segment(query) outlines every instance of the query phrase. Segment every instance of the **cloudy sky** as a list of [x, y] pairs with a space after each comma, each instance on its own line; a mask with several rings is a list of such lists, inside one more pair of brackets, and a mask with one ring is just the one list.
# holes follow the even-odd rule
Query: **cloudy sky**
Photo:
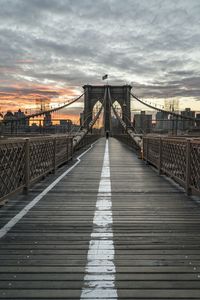
[[[0, 0], [0, 111], [4, 111], [10, 107], [14, 110], [21, 106], [25, 108], [34, 106], [36, 99], [51, 99], [51, 105], [64, 101], [70, 97], [81, 94], [83, 85], [88, 83], [93, 84], [102, 84], [101, 78], [103, 74], [109, 73], [109, 84], [132, 84], [134, 92], [142, 98], [147, 99], [153, 98], [155, 103], [171, 97], [179, 99], [182, 107], [192, 107], [200, 111], [200, 0], [194, 0], [98, 0]], [[134, 107], [138, 107], [135, 102]]]

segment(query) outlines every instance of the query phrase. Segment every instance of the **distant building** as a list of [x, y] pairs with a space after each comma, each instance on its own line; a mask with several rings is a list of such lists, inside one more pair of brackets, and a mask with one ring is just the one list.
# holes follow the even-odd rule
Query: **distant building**
[[196, 114], [196, 120], [197, 118], [196, 124], [196, 126], [199, 130], [200, 126], [200, 114]]
[[141, 111], [141, 113], [139, 114], [135, 114], [134, 117], [133, 124], [135, 128], [138, 132], [142, 132], [140, 131], [147, 133], [151, 132], [152, 126], [152, 115], [148, 114], [148, 116], [145, 111]]
[[4, 119], [5, 121], [10, 120], [15, 120], [15, 116], [14, 115], [11, 111], [6, 111], [8, 112], [4, 115]]
[[28, 125], [28, 119], [25, 119], [25, 115], [26, 116], [24, 112], [19, 109], [17, 112], [12, 113], [11, 111], [7, 111], [7, 113], [5, 114], [3, 119], [6, 121], [7, 120], [20, 120], [19, 125]]
[[[184, 131], [192, 129], [195, 127], [195, 120], [185, 119], [180, 119], [178, 123], [178, 127], [179, 129]], [[186, 107], [184, 111], [181, 111], [181, 115], [184, 116], [195, 118], [195, 111], [191, 111], [191, 109]]]
[[45, 127], [51, 126], [52, 124], [51, 114], [52, 113], [49, 112], [45, 113], [45, 114], [43, 123]]
[[172, 120], [169, 115], [169, 114], [165, 112], [160, 111], [156, 113], [156, 124], [155, 129], [159, 131], [167, 131], [171, 129], [172, 127]]
[[18, 111], [14, 113], [14, 118], [20, 120], [19, 125], [21, 125], [28, 126], [29, 124], [29, 120], [25, 118], [26, 116], [24, 112], [19, 109]]
[[25, 118], [26, 116], [24, 112], [19, 109], [17, 112], [12, 113], [11, 111], [7, 111], [7, 112], [4, 116], [3, 120], [5, 121], [5, 133], [7, 130], [9, 131], [13, 133], [13, 132], [17, 133], [18, 132], [26, 131], [29, 126], [29, 120]]
[[16, 112], [14, 112], [14, 116], [18, 119], [20, 118], [24, 118], [25, 117], [25, 113], [20, 110], [22, 109], [20, 109]]
[[63, 119], [65, 120], [60, 120], [60, 126], [65, 127], [68, 132], [70, 132], [72, 128], [72, 121], [69, 119]]

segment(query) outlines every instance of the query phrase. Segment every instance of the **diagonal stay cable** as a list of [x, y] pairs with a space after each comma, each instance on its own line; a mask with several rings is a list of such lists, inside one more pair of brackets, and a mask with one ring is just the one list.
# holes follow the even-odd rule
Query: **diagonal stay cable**
[[[119, 115], [114, 107], [113, 103], [115, 101], [119, 102], [118, 99], [114, 99], [114, 101], [112, 101], [111, 96], [110, 99], [111, 106], [115, 115], [119, 121], [121, 119]], [[144, 134], [144, 132], [140, 127], [140, 131], [142, 132], [139, 133], [133, 125], [127, 127], [131, 128], [135, 133], [135, 134]], [[127, 113], [126, 115], [123, 111], [123, 114], [129, 122], [131, 125], [132, 123], [132, 122], [127, 115]]]
[[110, 104], [115, 115], [124, 129], [127, 130], [127, 125], [126, 124], [121, 118], [117, 112], [113, 105], [111, 96], [110, 91], [110, 89], [108, 89], [108, 95], [110, 103]]
[[98, 112], [95, 116], [94, 118], [89, 124], [88, 128], [84, 128], [75, 135], [73, 139], [73, 147], [76, 147], [80, 142], [88, 133], [92, 128], [96, 122], [100, 115], [103, 109], [106, 99], [107, 91], [107, 87], [105, 90], [103, 101], [101, 106]]
[[122, 126], [130, 137], [130, 138], [134, 140], [134, 141], [139, 147], [140, 149], [142, 146], [142, 141], [141, 136], [138, 136], [138, 134], [135, 129], [135, 128], [132, 129], [127, 126], [126, 124], [121, 118], [116, 111], [112, 103], [111, 95], [110, 94], [110, 90], [108, 90], [108, 93], [111, 106], [115, 115], [119, 121]]

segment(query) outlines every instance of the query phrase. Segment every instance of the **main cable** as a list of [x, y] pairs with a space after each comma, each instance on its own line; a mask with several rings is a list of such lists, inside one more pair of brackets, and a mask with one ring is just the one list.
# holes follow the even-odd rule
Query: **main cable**
[[168, 114], [172, 115], [178, 118], [187, 119], [195, 121], [198, 120], [194, 117], [193, 117], [181, 115], [171, 111], [167, 111], [163, 109], [159, 108], [147, 103], [140, 99], [136, 96], [134, 94], [130, 93], [132, 97], [142, 104], [152, 109]]
[[56, 108], [54, 108], [49, 110], [41, 111], [37, 113], [32, 114], [21, 117], [16, 119], [6, 120], [2, 121], [5, 123], [12, 122], [17, 122], [23, 120], [29, 119], [39, 116], [54, 112], [58, 111], [74, 103], [80, 99], [85, 93], [85, 92], [70, 102], [62, 105]]

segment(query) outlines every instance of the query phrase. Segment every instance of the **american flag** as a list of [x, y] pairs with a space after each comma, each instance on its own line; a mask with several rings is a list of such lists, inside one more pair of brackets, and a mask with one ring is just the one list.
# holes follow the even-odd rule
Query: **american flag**
[[108, 78], [108, 74], [105, 74], [102, 78], [102, 80], [104, 80]]

